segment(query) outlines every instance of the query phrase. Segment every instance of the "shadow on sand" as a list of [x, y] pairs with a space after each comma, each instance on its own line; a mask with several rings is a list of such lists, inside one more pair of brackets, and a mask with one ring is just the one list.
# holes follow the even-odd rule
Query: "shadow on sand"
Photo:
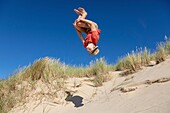
[[85, 104], [82, 104], [83, 97], [76, 95], [75, 96], [68, 94], [68, 96], [64, 99], [67, 101], [72, 102], [75, 106], [73, 107], [80, 107], [84, 105]]

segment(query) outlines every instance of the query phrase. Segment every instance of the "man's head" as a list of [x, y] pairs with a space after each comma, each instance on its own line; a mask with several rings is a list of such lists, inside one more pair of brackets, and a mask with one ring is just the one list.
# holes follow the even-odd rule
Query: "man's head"
[[87, 47], [86, 48], [89, 53], [89, 55], [94, 54], [92, 55], [97, 55], [99, 52], [98, 46], [96, 46], [92, 43], [89, 43]]

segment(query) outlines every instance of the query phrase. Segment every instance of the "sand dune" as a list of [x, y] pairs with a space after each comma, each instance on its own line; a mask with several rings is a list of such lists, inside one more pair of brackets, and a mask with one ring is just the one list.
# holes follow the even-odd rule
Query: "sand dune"
[[[94, 87], [92, 83], [87, 80], [90, 78], [71, 78], [66, 82], [68, 82], [67, 87], [71, 92], [69, 96], [63, 98], [62, 104], [54, 103], [43, 100], [44, 101], [33, 101], [26, 104], [21, 107], [17, 107], [11, 110], [10, 113], [170, 113], [170, 59], [168, 59], [164, 62], [159, 64], [152, 67], [145, 67], [141, 70], [134, 74], [127, 76], [120, 76], [119, 73], [121, 72], [112, 72], [110, 73], [113, 78], [108, 82], [104, 83], [102, 87]], [[76, 87], [75, 85], [76, 82]]]

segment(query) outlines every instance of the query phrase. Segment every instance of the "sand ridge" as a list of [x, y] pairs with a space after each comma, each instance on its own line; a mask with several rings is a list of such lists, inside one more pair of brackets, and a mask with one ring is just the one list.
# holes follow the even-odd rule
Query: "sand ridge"
[[88, 81], [91, 78], [72, 78], [68, 79], [67, 83], [67, 88], [69, 92], [72, 91], [69, 96], [66, 94], [62, 101], [64, 103], [60, 104], [46, 101], [47, 100], [39, 101], [34, 101], [27, 103], [21, 107], [17, 107], [11, 110], [10, 113], [69, 113], [67, 112], [74, 113], [130, 113], [170, 113], [170, 83], [170, 58], [165, 61], [155, 66], [151, 67], [147, 67], [140, 71], [131, 75], [127, 76], [122, 76], [118, 75], [122, 72], [110, 72], [112, 78], [110, 81], [106, 82], [100, 87], [94, 87], [92, 83]]

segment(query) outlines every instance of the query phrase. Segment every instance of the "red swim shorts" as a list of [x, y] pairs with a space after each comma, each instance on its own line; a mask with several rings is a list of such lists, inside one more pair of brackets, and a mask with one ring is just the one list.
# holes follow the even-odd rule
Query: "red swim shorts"
[[89, 31], [85, 39], [85, 40], [84, 44], [83, 44], [85, 48], [87, 47], [88, 43], [93, 43], [95, 46], [98, 42], [100, 37], [100, 32], [102, 32], [98, 29], [94, 31]]

